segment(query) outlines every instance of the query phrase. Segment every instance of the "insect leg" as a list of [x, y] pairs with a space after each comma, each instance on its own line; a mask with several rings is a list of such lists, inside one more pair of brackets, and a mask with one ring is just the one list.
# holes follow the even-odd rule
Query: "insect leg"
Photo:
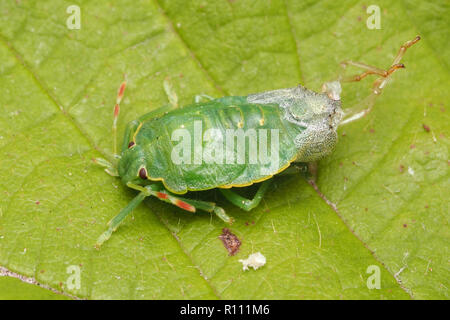
[[103, 167], [105, 167], [105, 172], [112, 176], [119, 176], [117, 169], [113, 164], [106, 160], [102, 158], [93, 158], [92, 160], [94, 163]]
[[136, 190], [141, 191], [126, 207], [121, 210], [119, 214], [114, 217], [108, 224], [109, 228], [99, 237], [95, 246], [98, 248], [106, 241], [110, 238], [111, 234], [116, 230], [126, 217], [129, 214], [148, 196], [154, 196], [164, 201], [171, 203], [191, 212], [195, 212], [195, 207], [185, 202], [180, 199], [175, 199], [168, 194], [158, 191], [160, 188], [156, 184], [152, 185], [145, 186], [141, 186], [129, 183], [126, 185]]
[[366, 71], [360, 74], [348, 78], [340, 79], [344, 82], [359, 81], [369, 75], [378, 75], [381, 77], [374, 81], [374, 94], [380, 94], [386, 83], [390, 75], [397, 70], [405, 67], [400, 61], [407, 49], [416, 43], [420, 40], [420, 36], [418, 36], [412, 40], [408, 41], [401, 46], [391, 66], [386, 70], [381, 69], [358, 62], [354, 62], [350, 60], [342, 62], [341, 64], [344, 68], [348, 65], [352, 65], [361, 68]]
[[362, 101], [356, 104], [356, 106], [349, 108], [344, 109], [344, 114], [343, 119], [340, 123], [339, 126], [341, 126], [350, 123], [363, 117], [369, 113], [372, 109], [375, 103], [375, 99], [379, 96], [373, 92]]
[[[421, 39], [420, 36], [416, 36], [415, 38], [404, 43], [400, 48], [391, 66], [388, 71], [392, 70], [392, 72], [391, 73], [395, 71], [395, 66], [402, 65], [404, 69], [404, 65], [399, 63], [404, 55], [407, 49], [416, 43]], [[387, 77], [377, 79], [374, 83], [374, 87], [375, 87], [374, 91], [375, 93], [378, 89], [379, 94], [384, 87], [387, 82], [389, 74]]]
[[360, 68], [366, 70], [366, 71], [360, 74], [347, 78], [342, 79], [341, 81], [346, 82], [359, 81], [369, 75], [378, 75], [385, 78], [392, 74], [395, 70], [406, 67], [402, 64], [395, 64], [393, 65], [387, 70], [380, 69], [376, 67], [364, 64], [365, 63], [356, 62], [349, 60], [341, 63], [342, 66], [352, 65]]
[[314, 162], [309, 162], [307, 163], [308, 173], [308, 182], [313, 183], [315, 183], [317, 176], [318, 166], [318, 162], [316, 161], [312, 161]]
[[219, 189], [221, 193], [225, 196], [225, 198], [235, 205], [244, 210], [249, 211], [256, 207], [259, 204], [271, 183], [271, 180], [265, 180], [260, 186], [253, 199], [250, 200], [241, 196], [234, 192], [229, 189]]
[[147, 192], [143, 191], [138, 194], [126, 207], [121, 210], [119, 214], [114, 217], [108, 224], [109, 228], [102, 234], [101, 234], [96, 243], [95, 247], [98, 248], [106, 241], [110, 238], [111, 235], [118, 227], [123, 221], [127, 215], [131, 213], [133, 209], [134, 209], [148, 196], [149, 196]]
[[361, 63], [358, 62], [348, 61], [343, 62], [343, 66], [352, 65], [367, 70], [361, 74], [348, 78], [341, 79], [340, 81], [344, 82], [359, 81], [367, 76], [372, 74], [380, 76], [379, 78], [374, 81], [372, 94], [370, 95], [363, 101], [356, 106], [345, 110], [344, 113], [344, 118], [339, 125], [347, 124], [363, 117], [371, 111], [375, 102], [376, 98], [382, 91], [389, 79], [391, 74], [397, 70], [405, 67], [400, 61], [407, 49], [416, 43], [420, 40], [420, 36], [418, 36], [412, 40], [408, 41], [401, 46], [391, 66], [386, 70], [384, 70]]
[[224, 209], [218, 206], [217, 207], [215, 203], [211, 202], [210, 202], [195, 200], [180, 198], [186, 202], [187, 202], [192, 205], [196, 208], [207, 212], [216, 214], [220, 219], [229, 224], [232, 224], [234, 220], [233, 218], [227, 215]]
[[117, 157], [118, 156], [117, 151], [117, 122], [120, 111], [120, 104], [121, 100], [122, 100], [126, 85], [126, 81], [123, 81], [120, 86], [118, 90], [115, 107], [114, 108], [114, 114], [112, 130], [113, 134], [113, 152], [115, 157]]
[[129, 183], [128, 182], [127, 186], [134, 189], [138, 190], [147, 191], [149, 195], [153, 196], [163, 201], [174, 205], [184, 210], [191, 212], [196, 212], [197, 209], [212, 213], [214, 213], [221, 219], [225, 222], [230, 224], [233, 222], [233, 218], [229, 217], [225, 212], [223, 208], [216, 206], [216, 204], [212, 202], [201, 201], [197, 200], [187, 199], [173, 194], [164, 189], [159, 187], [155, 185], [145, 186], [145, 187]]

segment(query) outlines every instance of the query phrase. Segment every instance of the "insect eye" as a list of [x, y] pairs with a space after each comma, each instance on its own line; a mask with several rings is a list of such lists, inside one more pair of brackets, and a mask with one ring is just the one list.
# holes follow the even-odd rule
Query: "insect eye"
[[135, 144], [134, 140], [133, 142], [132, 140], [128, 145], [128, 147], [129, 149], [133, 147]]
[[148, 179], [147, 178], [147, 172], [145, 168], [141, 168], [139, 171], [139, 177], [144, 180]]

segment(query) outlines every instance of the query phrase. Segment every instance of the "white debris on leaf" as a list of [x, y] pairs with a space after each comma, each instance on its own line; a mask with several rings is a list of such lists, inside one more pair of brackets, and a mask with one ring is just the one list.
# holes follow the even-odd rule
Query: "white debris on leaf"
[[258, 269], [266, 264], [266, 259], [264, 255], [263, 255], [259, 252], [251, 254], [247, 259], [242, 259], [238, 260], [243, 264], [243, 270], [249, 270], [249, 267], [253, 267], [254, 270]]

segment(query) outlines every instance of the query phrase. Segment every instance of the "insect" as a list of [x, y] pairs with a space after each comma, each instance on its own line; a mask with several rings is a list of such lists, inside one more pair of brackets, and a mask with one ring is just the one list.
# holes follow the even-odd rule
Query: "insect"
[[[227, 215], [224, 209], [212, 202], [189, 199], [181, 196], [187, 192], [218, 188], [224, 197], [239, 208], [248, 211], [256, 207], [270, 187], [271, 177], [285, 171], [294, 163], [313, 163], [331, 153], [337, 142], [337, 126], [357, 120], [371, 111], [376, 96], [380, 94], [393, 73], [405, 66], [399, 62], [407, 49], [420, 40], [418, 36], [402, 45], [391, 66], [385, 70], [357, 62], [345, 61], [342, 66], [350, 65], [363, 69], [363, 73], [347, 78], [340, 77], [336, 80], [323, 84], [321, 93], [316, 93], [300, 85], [293, 88], [275, 90], [244, 96], [229, 96], [216, 99], [202, 95], [196, 97], [195, 103], [182, 108], [178, 108], [178, 100], [168, 81], [163, 83], [171, 104], [144, 115], [128, 124], [125, 131], [120, 156], [117, 152], [117, 121], [126, 85], [125, 81], [120, 85], [114, 110], [113, 127], [113, 137], [114, 163], [98, 157], [93, 161], [105, 167], [105, 171], [111, 175], [120, 177], [125, 185], [139, 192], [136, 197], [109, 222], [109, 227], [97, 240], [97, 247], [106, 241], [129, 213], [147, 197], [153, 196], [190, 212], [201, 210], [215, 214], [226, 223], [232, 223], [233, 218]], [[368, 104], [343, 111], [340, 100], [341, 82], [359, 81], [370, 75], [378, 76], [374, 83]], [[253, 199], [247, 199], [234, 192], [231, 188], [248, 186], [255, 183], [260, 183]]]

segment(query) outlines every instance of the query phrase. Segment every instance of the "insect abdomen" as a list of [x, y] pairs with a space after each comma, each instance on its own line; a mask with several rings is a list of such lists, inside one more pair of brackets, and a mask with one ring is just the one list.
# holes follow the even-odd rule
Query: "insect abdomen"
[[206, 103], [189, 106], [170, 113], [158, 119], [151, 120], [144, 123], [136, 139], [138, 144], [145, 143], [146, 167], [150, 179], [161, 180], [170, 191], [177, 193], [184, 193], [189, 190], [202, 190], [220, 187], [245, 186], [268, 178], [286, 167], [295, 159], [296, 153], [292, 128], [286, 127], [282, 120], [283, 110], [276, 105], [247, 104], [245, 97], [227, 97]]

